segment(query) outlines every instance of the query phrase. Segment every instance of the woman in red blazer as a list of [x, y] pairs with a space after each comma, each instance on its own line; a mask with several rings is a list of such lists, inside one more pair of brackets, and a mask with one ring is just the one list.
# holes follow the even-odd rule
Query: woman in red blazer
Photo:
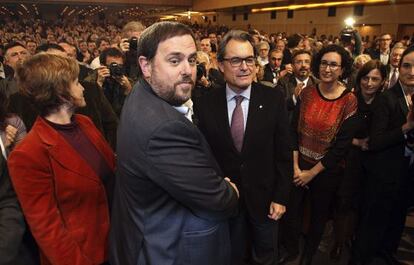
[[83, 88], [78, 81], [79, 66], [74, 60], [62, 56], [40, 53], [25, 61], [17, 71], [19, 86], [30, 98], [41, 114], [26, 137], [13, 151], [8, 160], [11, 178], [17, 195], [32, 233], [40, 248], [42, 264], [65, 265], [93, 265], [104, 264], [107, 260], [107, 239], [109, 227], [109, 214], [108, 191], [112, 185], [115, 160], [113, 152], [100, 133], [89, 118], [74, 114], [74, 108], [85, 106], [83, 95]]

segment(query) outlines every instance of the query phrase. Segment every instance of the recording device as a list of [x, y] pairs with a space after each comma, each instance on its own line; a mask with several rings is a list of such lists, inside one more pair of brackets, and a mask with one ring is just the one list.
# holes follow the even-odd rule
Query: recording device
[[207, 75], [207, 71], [204, 63], [200, 63], [198, 64], [197, 65], [197, 80], [200, 80], [203, 76], [206, 77]]
[[136, 37], [132, 37], [129, 41], [129, 49], [132, 50], [136, 51], [137, 50], [138, 42], [138, 38]]
[[354, 37], [355, 32], [353, 27], [350, 27], [348, 26], [341, 30], [340, 35], [340, 39], [343, 44], [350, 44], [352, 40]]
[[124, 69], [122, 65], [120, 65], [114, 62], [109, 65], [110, 76], [114, 78], [119, 78], [125, 75]]

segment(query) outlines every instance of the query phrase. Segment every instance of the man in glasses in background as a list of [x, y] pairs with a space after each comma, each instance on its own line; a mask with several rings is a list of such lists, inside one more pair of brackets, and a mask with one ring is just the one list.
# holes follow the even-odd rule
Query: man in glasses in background
[[373, 59], [377, 59], [381, 61], [384, 65], [388, 65], [390, 58], [390, 49], [392, 41], [392, 39], [391, 35], [387, 33], [383, 33], [379, 38], [379, 49], [375, 49], [369, 50], [367, 52], [371, 57]]
[[318, 81], [311, 73], [311, 62], [312, 56], [311, 52], [303, 49], [299, 49], [294, 51], [292, 55], [292, 64], [293, 72], [287, 74], [278, 80], [276, 88], [282, 91], [285, 97], [288, 111], [289, 119], [290, 120], [294, 109], [296, 105], [298, 97], [302, 90], [307, 86], [313, 85]]
[[225, 176], [229, 177], [239, 188], [240, 192], [239, 209], [238, 215], [229, 221], [233, 265], [248, 264], [277, 264], [277, 246], [278, 220], [283, 216], [292, 177], [292, 159], [288, 127], [288, 119], [284, 96], [280, 91], [268, 88], [253, 82], [253, 78], [256, 72], [255, 65], [256, 56], [252, 37], [245, 31], [233, 30], [226, 34], [219, 46], [217, 57], [220, 70], [223, 74], [226, 82], [225, 86], [219, 87], [200, 99], [194, 107], [195, 114], [198, 126], [206, 138]]

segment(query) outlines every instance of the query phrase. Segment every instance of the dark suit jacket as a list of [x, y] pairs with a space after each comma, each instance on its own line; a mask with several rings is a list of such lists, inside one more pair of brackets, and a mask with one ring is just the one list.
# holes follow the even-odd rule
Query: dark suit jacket
[[[380, 54], [381, 54], [379, 49], [368, 49], [366, 52], [366, 54], [370, 55], [371, 59], [376, 59], [380, 60]], [[387, 63], [388, 65], [389, 63], [389, 59]], [[391, 54], [389, 57], [390, 60], [391, 56]]]
[[26, 228], [22, 211], [18, 202], [17, 197], [12, 186], [8, 172], [6, 161], [0, 153], [0, 258], [0, 265], [9, 265], [24, 264], [22, 260], [23, 257], [19, 256], [19, 251], [22, 246], [23, 235]]
[[214, 90], [199, 101], [194, 107], [195, 113], [199, 128], [204, 134], [212, 149], [215, 156], [224, 172], [239, 188], [241, 195], [245, 200], [248, 211], [253, 218], [260, 221], [268, 220], [269, 206], [272, 201], [286, 206], [286, 204], [292, 179], [292, 152], [289, 131], [288, 118], [284, 98], [281, 92], [253, 82], [251, 90], [251, 95], [243, 146], [240, 154], [234, 146], [229, 125], [225, 86]]
[[[82, 82], [84, 89], [84, 96], [86, 103], [85, 107], [76, 109], [76, 113], [85, 115], [92, 119], [95, 125], [105, 137], [113, 149], [115, 150], [116, 144], [116, 132], [118, 123], [118, 119], [110, 104], [103, 93], [103, 91], [94, 84], [86, 82]], [[10, 96], [9, 112], [17, 114], [23, 121], [28, 131], [31, 129], [39, 113], [35, 107], [31, 103], [30, 99], [20, 93], [16, 93]]]
[[230, 263], [229, 233], [226, 219], [237, 212], [237, 198], [235, 192], [224, 179], [203, 135], [192, 123], [165, 101], [155, 95], [148, 83], [140, 79], [125, 102], [118, 132], [118, 168], [114, 199], [110, 237], [110, 261], [112, 265], [160, 264], [165, 265], [179, 264], [216, 265], [226, 265]]
[[[273, 72], [271, 68], [269, 63], [265, 65], [264, 72], [263, 81], [267, 81], [273, 83], [274, 75], [273, 77]], [[284, 70], [284, 66], [283, 65], [280, 67], [280, 71]]]
[[404, 163], [404, 154], [406, 141], [401, 129], [402, 125], [406, 122], [406, 118], [408, 110], [402, 89], [398, 81], [396, 85], [378, 96], [374, 103], [372, 115], [372, 124], [370, 132], [370, 138], [369, 147], [372, 152], [372, 160], [370, 168], [380, 185], [387, 183], [388, 189], [397, 189], [401, 183], [401, 179], [407, 169]]
[[[51, 264], [62, 264], [85, 265], [101, 264], [107, 260], [107, 238], [109, 230], [109, 210], [106, 191], [101, 179], [69, 143], [43, 119], [39, 117], [28, 135], [14, 149], [10, 155], [8, 162], [11, 179], [23, 211], [32, 233], [41, 251], [42, 265]], [[82, 115], [75, 115], [74, 117], [82, 130], [113, 171], [115, 166], [115, 158], [111, 149], [90, 119]]]
[[[286, 74], [285, 76], [279, 79], [276, 88], [280, 90], [283, 94], [286, 100], [286, 104], [289, 114], [295, 109], [295, 104], [292, 98], [294, 94], [295, 89], [297, 85], [297, 82], [295, 77], [294, 74]], [[314, 76], [310, 75], [308, 81], [307, 86], [311, 86], [316, 84], [318, 81]]]

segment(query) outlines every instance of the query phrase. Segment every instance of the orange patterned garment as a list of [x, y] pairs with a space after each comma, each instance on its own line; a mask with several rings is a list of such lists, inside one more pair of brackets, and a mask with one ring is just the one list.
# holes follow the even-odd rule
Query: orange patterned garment
[[298, 125], [298, 137], [299, 151], [303, 159], [313, 164], [318, 163], [326, 154], [334, 141], [339, 130], [344, 121], [356, 113], [357, 109], [357, 100], [353, 93], [346, 91], [338, 98], [332, 100], [323, 97], [318, 88], [314, 86], [304, 88], [300, 95], [300, 113]]

